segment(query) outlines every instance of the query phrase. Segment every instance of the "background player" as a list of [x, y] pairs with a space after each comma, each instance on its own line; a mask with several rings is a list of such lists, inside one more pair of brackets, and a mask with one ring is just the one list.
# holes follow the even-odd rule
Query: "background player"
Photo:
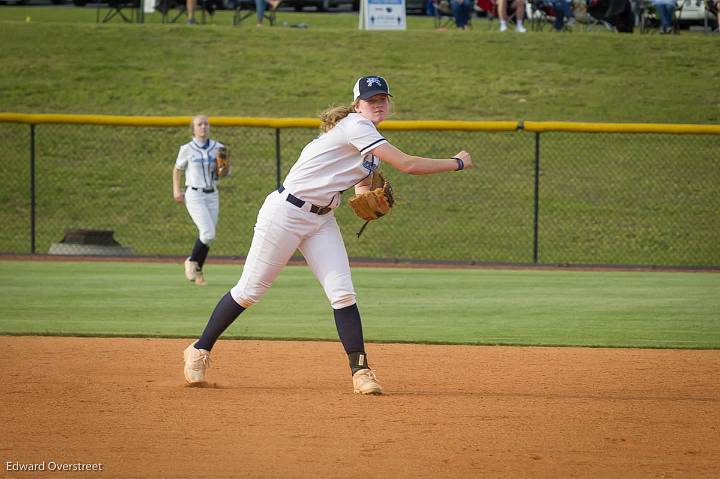
[[[176, 202], [185, 203], [187, 210], [198, 229], [198, 236], [191, 254], [184, 262], [186, 278], [198, 285], [206, 284], [202, 269], [208, 255], [210, 243], [215, 239], [219, 212], [218, 178], [215, 159], [219, 148], [225, 145], [209, 138], [210, 127], [207, 115], [196, 115], [191, 122], [192, 140], [181, 146], [173, 170], [173, 195]], [[181, 188], [181, 174], [185, 171], [185, 188]]]
[[384, 77], [371, 76], [360, 78], [354, 86], [354, 100], [351, 106], [330, 109], [321, 115], [323, 133], [305, 147], [280, 188], [267, 196], [259, 212], [252, 242], [240, 280], [217, 304], [201, 337], [184, 351], [186, 381], [199, 384], [205, 380], [210, 351], [221, 334], [243, 311], [258, 302], [296, 250], [300, 250], [331, 303], [338, 334], [349, 359], [355, 393], [382, 394], [382, 389], [368, 363], [365, 351], [361, 320], [351, 276], [348, 257], [333, 211], [340, 203], [341, 193], [354, 186], [357, 194], [368, 191], [372, 172], [384, 161], [403, 172], [416, 175], [455, 171], [472, 167], [470, 154], [463, 150], [451, 159], [433, 159], [407, 155], [387, 142], [376, 128], [390, 111], [390, 91]]

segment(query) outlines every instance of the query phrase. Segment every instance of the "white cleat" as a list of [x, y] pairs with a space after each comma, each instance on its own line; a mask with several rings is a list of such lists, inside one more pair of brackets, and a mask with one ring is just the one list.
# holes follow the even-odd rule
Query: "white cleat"
[[190, 384], [198, 384], [206, 381], [206, 371], [210, 365], [210, 351], [195, 348], [195, 341], [191, 345], [186, 348], [183, 355], [184, 357], [184, 373], [186, 381]]
[[369, 369], [361, 369], [353, 374], [353, 385], [355, 394], [372, 395], [379, 395], [383, 394], [382, 388], [377, 381], [377, 379], [373, 371]]
[[184, 261], [185, 274], [186, 278], [190, 281], [195, 281], [197, 274], [198, 263], [194, 261], [191, 261], [189, 257]]

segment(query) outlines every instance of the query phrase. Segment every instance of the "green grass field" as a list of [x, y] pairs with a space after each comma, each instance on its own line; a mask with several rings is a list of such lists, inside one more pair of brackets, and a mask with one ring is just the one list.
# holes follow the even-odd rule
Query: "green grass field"
[[90, 113], [150, 115], [187, 115], [198, 111], [226, 116], [312, 117], [330, 104], [349, 103], [353, 80], [369, 71], [387, 76], [395, 97], [396, 119], [551, 120], [612, 122], [715, 123], [720, 119], [720, 93], [715, 86], [717, 36], [685, 31], [675, 36], [647, 35], [615, 35], [600, 27], [586, 33], [581, 27], [569, 35], [530, 31], [526, 36], [490, 31], [485, 19], [478, 19], [472, 32], [435, 32], [431, 17], [410, 16], [406, 32], [358, 32], [356, 14], [279, 12], [279, 22], [308, 24], [307, 29], [277, 27], [258, 29], [250, 21], [233, 28], [230, 12], [219, 12], [211, 25], [191, 27], [181, 24], [160, 24], [160, 14], [149, 15], [146, 24], [95, 24], [95, 8], [44, 8], [0, 7], [2, 110], [23, 112]]
[[[355, 268], [353, 274], [364, 324], [366, 340], [380, 342], [414, 342], [427, 343], [688, 348], [720, 348], [720, 275], [708, 273], [618, 272], [456, 269]], [[184, 280], [181, 265], [162, 263], [71, 262], [1, 261], [0, 278], [0, 334], [178, 337], [193, 337], [199, 335], [217, 301], [239, 278], [241, 266], [210, 264], [205, 267], [210, 286], [197, 287]], [[242, 315], [222, 337], [231, 338], [302, 339], [337, 340], [331, 311], [317, 282], [305, 266], [287, 267], [260, 303]]]

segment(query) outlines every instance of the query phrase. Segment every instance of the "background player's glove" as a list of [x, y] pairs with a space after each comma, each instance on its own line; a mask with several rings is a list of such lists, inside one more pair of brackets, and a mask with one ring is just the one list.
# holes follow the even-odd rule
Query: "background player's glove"
[[352, 196], [349, 200], [349, 205], [357, 216], [367, 221], [375, 220], [387, 214], [394, 205], [394, 193], [391, 185], [380, 172], [373, 172], [372, 181], [370, 191], [362, 194]]
[[227, 176], [230, 170], [230, 158], [229, 153], [226, 147], [220, 147], [217, 152], [215, 159], [216, 165], [216, 171], [219, 177], [223, 177]]

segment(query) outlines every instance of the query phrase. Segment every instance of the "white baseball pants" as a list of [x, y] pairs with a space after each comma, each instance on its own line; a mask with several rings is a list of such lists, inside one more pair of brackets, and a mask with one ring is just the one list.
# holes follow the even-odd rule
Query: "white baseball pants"
[[338, 309], [354, 304], [356, 296], [352, 282], [348, 257], [341, 234], [332, 211], [322, 216], [309, 212], [309, 202], [300, 208], [286, 201], [287, 191], [280, 193], [275, 191], [268, 195], [259, 212], [252, 242], [240, 280], [230, 291], [234, 300], [246, 309], [259, 301], [297, 249], [301, 251], [312, 271], [321, 284], [333, 308]]
[[199, 231], [199, 238], [202, 243], [209, 246], [216, 236], [216, 226], [218, 221], [219, 207], [219, 194], [217, 189], [212, 193], [205, 193], [201, 190], [194, 190], [188, 187], [185, 192], [185, 204], [188, 212]]

